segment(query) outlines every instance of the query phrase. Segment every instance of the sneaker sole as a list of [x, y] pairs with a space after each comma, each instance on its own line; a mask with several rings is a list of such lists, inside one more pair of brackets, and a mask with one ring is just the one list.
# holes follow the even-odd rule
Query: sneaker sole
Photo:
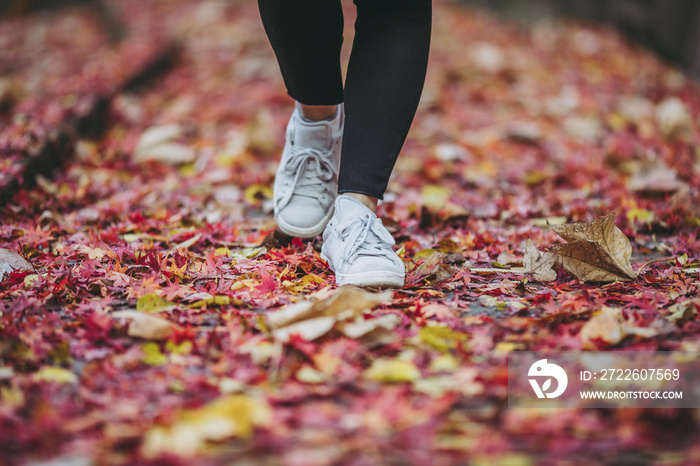
[[[343, 274], [336, 272], [336, 284], [340, 286], [348, 284], [359, 286], [374, 286], [403, 287], [405, 283], [405, 274], [400, 274], [392, 272], [382, 271], [377, 271], [373, 272], [369, 272], [353, 274]], [[328, 258], [321, 252], [320, 257], [328, 263], [331, 270], [334, 270]]]
[[336, 282], [338, 286], [349, 284], [362, 287], [367, 286], [399, 287], [403, 287], [405, 282], [405, 275], [388, 272], [376, 271], [378, 272], [370, 272], [354, 274], [344, 274], [336, 273]]
[[310, 227], [304, 228], [296, 227], [285, 222], [279, 218], [275, 218], [279, 229], [286, 235], [301, 238], [312, 238], [321, 234], [332, 217], [334, 212], [334, 208], [333, 207], [319, 223]]

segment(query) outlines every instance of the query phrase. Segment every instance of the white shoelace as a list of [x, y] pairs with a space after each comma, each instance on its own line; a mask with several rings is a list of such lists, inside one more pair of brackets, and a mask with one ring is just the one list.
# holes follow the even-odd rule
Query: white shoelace
[[324, 190], [324, 182], [329, 182], [337, 175], [337, 171], [332, 162], [332, 151], [321, 151], [316, 149], [306, 148], [291, 148], [289, 157], [286, 162], [284, 169], [289, 175], [294, 177], [291, 187], [288, 187], [284, 195], [279, 202], [278, 209], [284, 208], [290, 201], [293, 195], [298, 195], [316, 198], [319, 198], [319, 192]]
[[[367, 213], [345, 224], [340, 226], [341, 237], [345, 237], [347, 229], [351, 229], [344, 243], [352, 245], [345, 252], [343, 260], [352, 264], [358, 256], [362, 254], [375, 256], [379, 255], [383, 255], [390, 258], [393, 251], [391, 248], [395, 243], [394, 239], [384, 227], [381, 220], [368, 213]], [[355, 225], [360, 222], [360, 226]]]

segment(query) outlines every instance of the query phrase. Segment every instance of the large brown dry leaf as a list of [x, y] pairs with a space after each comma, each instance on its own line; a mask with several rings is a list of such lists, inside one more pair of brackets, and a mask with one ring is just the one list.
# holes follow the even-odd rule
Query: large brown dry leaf
[[0, 280], [2, 280], [5, 274], [8, 273], [19, 270], [32, 270], [33, 268], [31, 264], [20, 255], [8, 249], [0, 248]]
[[550, 251], [561, 259], [563, 267], [580, 279], [593, 282], [628, 281], [635, 279], [636, 275], [632, 269], [630, 263], [632, 248], [629, 240], [615, 224], [615, 214], [611, 213], [588, 223], [577, 223], [561, 225], [547, 225], [569, 243], [551, 246]]
[[389, 291], [378, 293], [372, 293], [357, 287], [348, 285], [339, 287], [336, 293], [326, 299], [318, 301], [304, 301], [292, 304], [268, 317], [268, 324], [273, 330], [273, 334], [278, 340], [287, 341], [291, 335], [296, 334], [309, 341], [319, 338], [335, 328], [353, 338], [361, 337], [375, 330], [382, 330], [377, 327], [395, 326], [399, 320], [392, 321], [393, 326], [385, 318], [373, 324], [363, 318], [362, 313], [370, 310], [378, 305], [391, 299], [393, 293]]

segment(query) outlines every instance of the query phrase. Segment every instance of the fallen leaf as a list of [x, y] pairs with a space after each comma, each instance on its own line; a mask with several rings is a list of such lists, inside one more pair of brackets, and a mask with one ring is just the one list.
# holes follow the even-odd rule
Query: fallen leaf
[[650, 338], [655, 336], [660, 332], [666, 332], [663, 326], [641, 327], [633, 325], [628, 325], [623, 318], [621, 309], [605, 306], [603, 306], [598, 313], [593, 316], [582, 328], [580, 332], [580, 338], [585, 349], [596, 349], [602, 344], [605, 346], [614, 346], [627, 336], [632, 335], [644, 338]]
[[308, 341], [312, 341], [330, 332], [336, 324], [337, 320], [334, 316], [328, 316], [309, 319], [294, 323], [284, 327], [275, 329], [272, 333], [276, 339], [286, 343], [292, 335], [297, 335]]
[[619, 343], [625, 336], [620, 309], [604, 306], [599, 313], [593, 316], [582, 328], [579, 335], [584, 348], [587, 349], [597, 349], [600, 342], [606, 346], [613, 346]]
[[338, 287], [338, 291], [329, 298], [319, 301], [301, 301], [288, 306], [283, 309], [271, 314], [268, 318], [268, 323], [271, 328], [280, 328], [302, 320], [325, 316], [334, 316], [349, 310], [353, 318], [363, 311], [370, 310], [380, 304], [389, 300], [393, 293], [389, 291], [378, 293], [373, 293], [351, 285]]
[[[292, 304], [268, 317], [268, 324], [275, 338], [284, 342], [288, 341], [290, 336], [296, 334], [309, 341], [315, 340], [336, 328], [347, 335], [356, 335], [351, 338], [360, 338], [373, 331], [390, 326], [397, 316], [385, 316], [375, 319], [364, 320], [361, 314], [390, 299], [393, 293], [389, 291], [378, 293], [373, 293], [354, 286], [346, 285], [339, 288], [334, 294], [327, 298], [319, 301], [302, 301]], [[372, 324], [372, 320], [379, 321]]]
[[687, 185], [678, 178], [677, 171], [669, 167], [661, 161], [655, 161], [657, 162], [641, 164], [632, 174], [627, 183], [628, 188], [632, 191], [651, 194], [660, 193], [673, 193]]
[[700, 298], [696, 298], [691, 300], [674, 304], [668, 308], [666, 310], [664, 317], [668, 320], [675, 323], [682, 323], [696, 315], [700, 307]]
[[277, 135], [273, 132], [272, 116], [271, 112], [266, 108], [257, 112], [253, 117], [248, 127], [248, 149], [254, 152], [258, 152], [264, 154], [269, 154], [273, 153], [278, 149], [277, 142]]
[[421, 374], [419, 370], [413, 362], [400, 359], [378, 359], [373, 362], [371, 366], [364, 373], [365, 378], [376, 381], [386, 383], [390, 383], [409, 382], [420, 378]]
[[530, 239], [527, 239], [526, 252], [523, 261], [525, 273], [532, 275], [534, 279], [542, 281], [554, 281], [557, 277], [557, 273], [555, 269], [559, 263], [558, 257], [555, 254], [548, 252], [543, 253], [538, 251]]
[[655, 111], [655, 119], [665, 137], [670, 138], [685, 130], [690, 129], [692, 122], [692, 118], [689, 111], [683, 101], [676, 97], [669, 97], [658, 104]]
[[175, 307], [175, 303], [167, 300], [159, 295], [154, 293], [150, 293], [142, 296], [138, 299], [136, 308], [139, 312], [154, 313], [160, 312], [171, 309]]
[[254, 428], [269, 425], [272, 416], [270, 407], [264, 400], [245, 395], [236, 394], [224, 396], [198, 409], [186, 410], [179, 415], [177, 421], [170, 427], [153, 427], [146, 434], [141, 448], [143, 455], [147, 458], [155, 458], [165, 453], [187, 457], [196, 455], [204, 450], [209, 442], [218, 442], [234, 437], [249, 438]]
[[152, 366], [160, 366], [166, 364], [168, 361], [168, 356], [161, 351], [158, 344], [154, 342], [148, 342], [143, 344], [141, 348], [143, 355], [141, 361], [146, 364]]
[[178, 125], [164, 125], [162, 126], [156, 126], [146, 129], [137, 142], [134, 154], [134, 159], [139, 162], [152, 161], [157, 161], [174, 164], [192, 163], [196, 158], [196, 153], [193, 148], [174, 141], [182, 135], [182, 128]]
[[189, 239], [177, 244], [173, 245], [173, 249], [175, 250], [182, 249], [188, 249], [195, 244], [201, 239], [202, 235], [203, 234], [199, 233], [189, 238]]
[[411, 285], [416, 285], [421, 282], [424, 281], [432, 285], [448, 280], [455, 274], [451, 267], [444, 263], [445, 254], [436, 250], [422, 263], [412, 272], [406, 282]]
[[123, 320], [128, 323], [127, 335], [134, 337], [153, 340], [161, 340], [166, 339], [171, 335], [175, 325], [167, 320], [160, 317], [133, 310], [116, 311], [111, 314], [113, 318]]
[[627, 281], [635, 279], [636, 275], [632, 269], [630, 264], [632, 248], [629, 240], [615, 224], [615, 212], [588, 223], [578, 223], [548, 226], [569, 243], [555, 244], [548, 250], [560, 258], [563, 267], [581, 280], [596, 282]]
[[297, 380], [305, 383], [314, 384], [323, 383], [326, 379], [323, 374], [312, 367], [308, 365], [304, 365], [297, 371], [295, 376]]
[[8, 249], [0, 248], [0, 279], [1, 281], [6, 273], [10, 273], [14, 271], [32, 270], [33, 266], [25, 259], [20, 255]]
[[37, 381], [41, 381], [63, 383], [77, 383], [79, 380], [76, 374], [62, 367], [48, 366], [44, 366], [32, 375], [32, 378]]
[[455, 348], [461, 343], [467, 341], [468, 335], [451, 329], [443, 325], [438, 325], [434, 326], [428, 326], [421, 328], [418, 334], [418, 339], [422, 342], [442, 352], [445, 352]]

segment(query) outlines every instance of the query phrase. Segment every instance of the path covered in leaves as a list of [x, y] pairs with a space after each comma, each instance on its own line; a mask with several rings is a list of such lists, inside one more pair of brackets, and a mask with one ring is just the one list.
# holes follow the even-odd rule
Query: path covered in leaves
[[[700, 453], [696, 410], [508, 410], [506, 355], [515, 350], [699, 350], [700, 160], [697, 148], [700, 89], [681, 74], [608, 29], [554, 20], [521, 27], [444, 1], [436, 1], [431, 62], [423, 101], [380, 211], [408, 268], [406, 287], [377, 293], [351, 288], [339, 290], [318, 252], [320, 239], [305, 242], [275, 234], [270, 192], [291, 105], [252, 1], [118, 1], [113, 6], [129, 22], [133, 35], [119, 48], [103, 43], [74, 54], [58, 53], [67, 42], [87, 40], [100, 31], [74, 25], [95, 20], [81, 9], [1, 25], [17, 29], [0, 57], [7, 64], [32, 44], [45, 47], [35, 62], [17, 62], [3, 85], [3, 170], [83, 97], [123, 76], [157, 44], [178, 37], [183, 47], [178, 64], [153, 87], [117, 96], [112, 102], [108, 132], [98, 141], [79, 141], [72, 160], [54, 179], [40, 178], [36, 189], [20, 191], [0, 212], [0, 465], [62, 457], [82, 464], [213, 464], [245, 459], [251, 464], [543, 464], [564, 460], [581, 464], [687, 464]], [[608, 276], [561, 259], [556, 252], [578, 250], [580, 238], [561, 225], [611, 215], [602, 234], [630, 238], [631, 262], [616, 248], [601, 260]], [[347, 41], [352, 38], [352, 13], [347, 14]]]

